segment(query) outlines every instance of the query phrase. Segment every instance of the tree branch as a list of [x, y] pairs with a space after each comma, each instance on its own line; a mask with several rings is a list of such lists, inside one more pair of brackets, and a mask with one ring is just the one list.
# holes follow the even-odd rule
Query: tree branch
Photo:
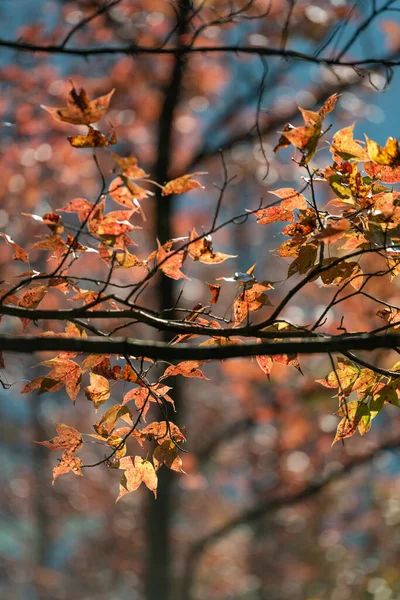
[[215, 360], [262, 355], [268, 355], [272, 356], [295, 353], [304, 355], [357, 350], [395, 349], [400, 346], [400, 334], [373, 335], [366, 333], [360, 334], [305, 338], [300, 340], [279, 341], [279, 339], [260, 343], [230, 344], [222, 346], [206, 346], [198, 347], [188, 344], [179, 344], [172, 346], [164, 342], [141, 340], [130, 338], [120, 338], [108, 339], [98, 336], [87, 338], [67, 338], [32, 336], [14, 336], [0, 335], [0, 350], [19, 353], [30, 353], [42, 351], [62, 351], [81, 352], [93, 354], [109, 353], [170, 361], [181, 360]]

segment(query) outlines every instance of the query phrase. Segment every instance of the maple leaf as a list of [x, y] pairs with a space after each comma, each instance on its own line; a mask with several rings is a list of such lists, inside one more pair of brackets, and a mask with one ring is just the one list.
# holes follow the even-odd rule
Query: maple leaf
[[162, 190], [162, 195], [166, 196], [174, 194], [182, 194], [194, 189], [198, 188], [205, 189], [197, 180], [193, 180], [192, 178], [199, 175], [208, 174], [205, 172], [197, 172], [192, 174], [188, 174], [172, 180], [165, 184]]
[[195, 229], [193, 229], [190, 236], [190, 244], [188, 248], [188, 254], [193, 260], [202, 262], [208, 264], [219, 264], [230, 258], [236, 258], [238, 255], [229, 255], [218, 252], [214, 252], [212, 244], [212, 240], [211, 236], [207, 236], [200, 238], [199, 237]]
[[65, 474], [72, 471], [74, 474], [82, 476], [81, 468], [83, 465], [82, 461], [71, 453], [67, 451], [63, 453], [61, 458], [60, 463], [53, 468], [53, 479], [52, 484], [54, 485], [55, 481], [60, 475]]
[[365, 136], [366, 140], [366, 149], [369, 159], [375, 163], [385, 166], [399, 166], [400, 158], [400, 150], [398, 140], [394, 138], [389, 137], [384, 148], [372, 140]]
[[113, 200], [119, 204], [137, 211], [141, 211], [139, 201], [144, 199], [153, 194], [149, 191], [124, 177], [116, 177], [111, 181], [109, 188], [109, 193]]
[[[48, 287], [45, 285], [37, 286], [32, 288], [26, 292], [19, 301], [19, 307], [23, 308], [32, 309], [32, 310], [36, 309], [48, 291]], [[23, 328], [25, 329], [32, 319], [26, 318], [21, 318], [21, 322], [23, 323]]]
[[307, 164], [315, 154], [321, 132], [321, 128], [324, 115], [316, 112], [304, 109], [299, 107], [304, 122], [303, 126], [295, 128], [288, 124], [284, 129], [279, 139], [278, 144], [274, 149], [275, 153], [282, 147], [291, 144], [300, 149], [303, 155], [300, 165], [303, 166]]
[[28, 262], [28, 255], [26, 251], [12, 240], [12, 238], [8, 235], [4, 233], [0, 233], [0, 235], [14, 251], [14, 253], [12, 257], [13, 260], [20, 260], [23, 262]]
[[56, 210], [64, 212], [76, 213], [81, 223], [87, 219], [89, 215], [92, 211], [94, 209], [95, 205], [84, 198], [75, 198], [69, 202], [66, 206]]
[[368, 160], [368, 155], [365, 149], [359, 142], [354, 140], [353, 136], [353, 132], [355, 124], [353, 123], [352, 125], [340, 130], [334, 134], [331, 148], [331, 152], [338, 155], [345, 160], [356, 159], [361, 161]]
[[149, 177], [149, 174], [144, 171], [143, 169], [138, 166], [138, 161], [135, 156], [123, 157], [115, 153], [112, 153], [112, 157], [124, 175], [132, 179], [140, 179]]
[[[256, 355], [256, 360], [258, 364], [262, 370], [267, 376], [269, 378], [273, 365], [273, 358], [269, 356], [265, 355]], [[263, 340], [259, 340], [260, 342]]]
[[52, 450], [67, 450], [71, 452], [77, 451], [83, 444], [83, 439], [81, 434], [73, 427], [60, 423], [56, 423], [55, 427], [59, 435], [47, 441], [37, 441], [36, 443]]
[[49, 113], [55, 120], [77, 125], [88, 125], [100, 121], [103, 117], [109, 105], [111, 98], [114, 93], [115, 89], [103, 96], [90, 100], [82, 87], [78, 93], [72, 85], [67, 102], [69, 107], [61, 108], [57, 108], [41, 105], [41, 107]]
[[32, 249], [51, 250], [52, 254], [50, 258], [54, 258], [59, 259], [65, 254], [67, 250], [67, 246], [63, 239], [57, 234], [47, 236], [43, 236], [41, 240], [32, 245]]
[[166, 440], [156, 447], [153, 453], [153, 461], [156, 472], [164, 463], [171, 470], [184, 473], [182, 466], [182, 461], [178, 454], [178, 450], [175, 444], [170, 440]]
[[131, 412], [127, 406], [117, 404], [113, 406], [107, 410], [98, 423], [96, 423], [94, 427], [97, 433], [101, 433], [106, 432], [108, 436], [114, 428], [117, 421], [121, 418], [127, 422], [131, 423]]
[[172, 365], [168, 367], [160, 379], [164, 379], [167, 377], [172, 376], [181, 375], [185, 377], [196, 377], [208, 380], [208, 379], [198, 367], [205, 361], [184, 361], [176, 365]]
[[138, 456], [127, 456], [119, 460], [119, 469], [125, 469], [120, 484], [120, 492], [117, 501], [126, 494], [135, 491], [139, 487], [142, 482], [154, 493], [155, 497], [157, 496], [157, 489], [158, 479], [153, 465], [149, 461], [145, 460]]
[[124, 396], [122, 404], [124, 405], [128, 402], [133, 400], [138, 410], [140, 410], [144, 421], [146, 420], [146, 416], [152, 402], [156, 402], [169, 401], [174, 407], [174, 402], [170, 396], [168, 396], [168, 392], [171, 388], [168, 386], [163, 386], [160, 384], [156, 384], [149, 387], [141, 387], [130, 390]]
[[235, 319], [235, 323], [238, 324], [242, 322], [247, 316], [249, 312], [257, 311], [264, 306], [270, 306], [272, 305], [266, 292], [267, 291], [273, 288], [272, 284], [268, 282], [262, 282], [260, 283], [256, 282], [253, 284], [246, 284], [246, 286], [235, 301], [233, 306]]
[[160, 422], [155, 422], [151, 423], [141, 430], [140, 434], [150, 441], [156, 440], [158, 444], [161, 444], [167, 439], [171, 440], [179, 444], [186, 441], [185, 437], [181, 430], [173, 423], [170, 421], [162, 421]]
[[323, 240], [325, 244], [329, 244], [333, 243], [342, 237], [347, 232], [351, 226], [351, 222], [346, 219], [341, 219], [329, 225], [313, 237], [316, 240]]
[[116, 134], [114, 129], [109, 136], [106, 136], [100, 132], [100, 131], [89, 126], [89, 130], [87, 135], [68, 136], [68, 140], [73, 147], [80, 148], [85, 148], [106, 147], [117, 143], [117, 139]]
[[50, 379], [63, 384], [69, 397], [70, 397], [74, 404], [79, 390], [82, 376], [82, 372], [79, 365], [75, 362], [69, 359], [61, 359], [56, 357], [52, 359], [41, 363], [43, 366], [47, 366], [53, 369], [47, 374], [46, 379]]
[[296, 259], [290, 264], [288, 271], [288, 278], [297, 273], [300, 274], [304, 274], [314, 267], [315, 261], [317, 257], [318, 249], [318, 245], [315, 243], [309, 243], [299, 247]]
[[391, 184], [400, 182], [400, 166], [391, 167], [383, 165], [379, 165], [373, 162], [364, 162], [364, 169], [367, 174], [373, 179], [379, 180], [380, 182]]
[[108, 380], [104, 377], [100, 375], [94, 373], [90, 373], [90, 385], [84, 389], [85, 393], [87, 399], [92, 402], [96, 410], [103, 404], [106, 403], [110, 396], [110, 388]]
[[180, 269], [187, 255], [182, 251], [175, 252], [170, 250], [171, 244], [168, 242], [162, 246], [157, 239], [158, 249], [156, 252], [151, 254], [147, 260], [148, 262], [154, 258], [158, 269], [162, 271], [167, 276], [175, 280], [184, 279], [190, 280]]
[[369, 411], [368, 406], [358, 401], [353, 401], [355, 402], [344, 403], [336, 414], [338, 414], [343, 417], [337, 427], [337, 431], [332, 446], [338, 441], [354, 435], [362, 418], [368, 415]]
[[338, 388], [343, 394], [347, 395], [352, 391], [353, 385], [359, 375], [360, 371], [352, 362], [342, 357], [337, 360], [338, 365], [336, 369], [329, 374], [326, 378], [317, 380], [315, 381], [326, 387], [332, 389]]

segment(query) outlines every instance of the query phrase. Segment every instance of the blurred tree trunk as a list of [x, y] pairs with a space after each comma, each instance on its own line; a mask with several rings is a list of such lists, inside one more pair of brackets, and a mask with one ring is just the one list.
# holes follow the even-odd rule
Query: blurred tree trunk
[[[173, 477], [168, 469], [161, 469], [159, 473], [158, 496], [156, 502], [152, 496], [148, 495], [146, 520], [148, 551], [146, 566], [145, 591], [147, 600], [170, 600], [172, 583], [172, 556], [170, 532], [173, 511], [172, 494]], [[167, 182], [172, 163], [172, 145], [174, 112], [179, 102], [186, 57], [182, 56], [176, 56], [169, 85], [165, 90], [164, 101], [159, 123], [158, 134], [157, 160], [155, 167], [155, 180], [161, 183]], [[172, 212], [173, 196], [162, 197], [159, 188], [155, 197], [156, 206], [156, 235], [161, 244], [172, 238]], [[157, 293], [160, 300], [160, 309], [172, 309], [174, 304], [174, 287], [173, 280], [167, 277], [162, 277], [159, 281]], [[191, 9], [191, 0], [183, 0], [178, 3], [178, 14], [177, 39], [178, 43], [187, 31], [189, 14]], [[181, 414], [181, 400], [178, 386], [175, 380], [174, 385], [174, 400], [177, 412]], [[167, 341], [171, 338], [167, 333], [163, 333], [162, 340]]]

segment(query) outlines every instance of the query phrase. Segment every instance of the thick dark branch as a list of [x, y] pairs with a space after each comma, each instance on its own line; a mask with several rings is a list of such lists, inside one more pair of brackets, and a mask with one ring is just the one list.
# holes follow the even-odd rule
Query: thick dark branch
[[268, 48], [257, 46], [223, 45], [217, 46], [189, 46], [153, 47], [131, 44], [124, 46], [109, 46], [78, 48], [70, 48], [52, 44], [44, 45], [0, 39], [0, 47], [6, 48], [17, 51], [33, 53], [64, 54], [83, 57], [105, 55], [115, 55], [120, 54], [133, 55], [171, 55], [180, 56], [195, 53], [222, 53], [245, 54], [266, 57], [274, 57], [304, 61], [309, 63], [330, 66], [364, 67], [380, 65], [387, 67], [394, 67], [400, 64], [400, 60], [394, 60], [389, 57], [383, 56], [379, 58], [369, 58], [353, 60], [343, 60], [338, 58], [318, 57], [312, 54], [297, 51], [278, 48]]
[[78, 338], [62, 338], [31, 336], [14, 336], [0, 335], [0, 350], [21, 353], [31, 353], [41, 351], [62, 351], [81, 352], [93, 354], [109, 353], [170, 361], [181, 360], [219, 360], [240, 357], [247, 357], [259, 355], [300, 354], [314, 354], [340, 352], [356, 350], [394, 349], [400, 346], [400, 334], [375, 335], [367, 334], [355, 334], [316, 338], [307, 338], [300, 340], [280, 341], [276, 340], [259, 343], [231, 344], [222, 346], [208, 346], [198, 347], [188, 344], [179, 344], [172, 346], [164, 342], [122, 338], [107, 339], [95, 336], [86, 339]]

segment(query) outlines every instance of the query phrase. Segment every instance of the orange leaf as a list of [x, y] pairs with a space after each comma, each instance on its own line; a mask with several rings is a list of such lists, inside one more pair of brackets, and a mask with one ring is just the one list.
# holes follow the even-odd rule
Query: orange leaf
[[134, 156], [122, 157], [115, 153], [112, 153], [112, 157], [121, 170], [124, 175], [132, 179], [137, 179], [146, 178], [150, 176], [142, 169], [138, 165], [138, 159]]
[[254, 283], [251, 287], [247, 287], [240, 293], [233, 306], [235, 319], [236, 324], [241, 323], [246, 317], [249, 311], [256, 311], [265, 306], [272, 306], [268, 296], [265, 292], [274, 287], [268, 282], [262, 282], [260, 283]]
[[53, 468], [53, 479], [52, 484], [54, 485], [55, 480], [61, 475], [72, 471], [74, 474], [82, 476], [81, 468], [83, 464], [81, 460], [73, 455], [73, 454], [67, 451], [62, 454], [60, 463]]
[[298, 192], [292, 188], [282, 188], [277, 190], [268, 192], [275, 195], [282, 199], [281, 207], [286, 210], [300, 209], [304, 210], [307, 209], [307, 203], [306, 199], [303, 194]]
[[47, 441], [39, 442], [34, 442], [44, 446], [52, 450], [67, 450], [71, 452], [77, 451], [83, 444], [82, 435], [73, 427], [60, 423], [56, 423], [55, 426], [59, 435]]
[[184, 473], [182, 466], [182, 461], [178, 454], [178, 450], [175, 444], [170, 440], [166, 440], [161, 444], [156, 447], [153, 453], [153, 460], [154, 466], [156, 471], [164, 464], [170, 469], [175, 471]]
[[255, 357], [258, 364], [262, 370], [268, 377], [269, 378], [273, 365], [273, 361], [272, 357], [264, 355], [260, 355]]
[[118, 496], [117, 501], [126, 494], [135, 491], [139, 487], [142, 482], [154, 493], [155, 497], [157, 496], [157, 486], [158, 480], [153, 466], [149, 461], [145, 460], [138, 456], [128, 456], [120, 459], [119, 464], [119, 468], [124, 469], [124, 473], [121, 480], [119, 496]]
[[168, 367], [160, 379], [164, 379], [167, 377], [172, 376], [181, 375], [185, 377], [195, 377], [202, 378], [208, 380], [208, 379], [198, 367], [204, 362], [202, 361], [184, 361], [176, 365], [172, 365]]
[[84, 389], [85, 393], [87, 399], [92, 402], [96, 410], [103, 404], [106, 403], [110, 396], [110, 388], [108, 380], [102, 376], [90, 372], [90, 386], [88, 386]]
[[158, 247], [155, 256], [155, 260], [159, 270], [160, 270], [167, 276], [175, 280], [184, 279], [189, 279], [180, 269], [185, 259], [185, 254], [183, 251], [175, 252], [169, 250], [170, 245], [168, 242], [162, 247], [157, 239]]
[[212, 296], [211, 301], [210, 299], [210, 304], [216, 304], [219, 298], [220, 293], [221, 289], [221, 285], [219, 284], [213, 284], [207, 283], [211, 292]]
[[80, 388], [82, 373], [78, 364], [70, 359], [60, 359], [57, 357], [50, 360], [40, 363], [44, 366], [52, 367], [52, 370], [47, 374], [46, 379], [51, 379], [56, 381], [65, 385], [66, 391], [74, 404]]
[[133, 182], [121, 177], [116, 177], [111, 182], [109, 188], [109, 193], [113, 200], [126, 207], [137, 211], [140, 210], [140, 206], [138, 205], [138, 201], [145, 199], [147, 196], [152, 195], [149, 191]]
[[171, 422], [162, 421], [160, 422], [154, 422], [150, 424], [140, 431], [140, 434], [150, 441], [157, 441], [160, 445], [167, 439], [175, 441], [177, 443], [181, 443], [186, 441], [186, 439], [182, 432], [175, 424]]
[[0, 236], [13, 248], [14, 252], [13, 257], [12, 255], [13, 260], [20, 260], [24, 262], [28, 262], [28, 257], [27, 252], [13, 241], [11, 237], [4, 233], [0, 233]]
[[321, 117], [324, 118], [326, 114], [327, 114], [332, 111], [335, 107], [336, 103], [338, 99], [341, 95], [337, 93], [334, 93], [325, 101], [323, 105], [319, 110], [318, 112]]
[[68, 96], [68, 107], [58, 109], [42, 105], [40, 106], [49, 113], [55, 120], [77, 125], [88, 125], [100, 121], [103, 117], [109, 105], [111, 98], [114, 93], [114, 89], [106, 95], [90, 100], [82, 87], [78, 93], [73, 86]]
[[110, 136], [106, 136], [99, 131], [89, 126], [89, 130], [87, 135], [67, 136], [71, 146], [78, 148], [84, 148], [105, 147], [116, 144], [117, 140], [115, 131], [113, 129]]
[[85, 221], [91, 212], [94, 208], [94, 204], [90, 202], [84, 198], [75, 198], [69, 202], [66, 206], [60, 209], [57, 209], [58, 211], [76, 213], [78, 216], [80, 222]]
[[170, 181], [163, 187], [162, 191], [162, 195], [165, 196], [175, 194], [182, 194], [187, 192], [193, 189], [200, 188], [205, 189], [198, 181], [191, 179], [198, 175], [207, 174], [204, 172], [196, 172], [198, 173], [189, 174]]
[[188, 253], [191, 258], [207, 264], [219, 264], [230, 258], [234, 258], [238, 255], [230, 255], [217, 252], [215, 253], [213, 249], [211, 236], [206, 236], [199, 239], [199, 237], [195, 229], [193, 229], [190, 236], [190, 244], [188, 248]]

